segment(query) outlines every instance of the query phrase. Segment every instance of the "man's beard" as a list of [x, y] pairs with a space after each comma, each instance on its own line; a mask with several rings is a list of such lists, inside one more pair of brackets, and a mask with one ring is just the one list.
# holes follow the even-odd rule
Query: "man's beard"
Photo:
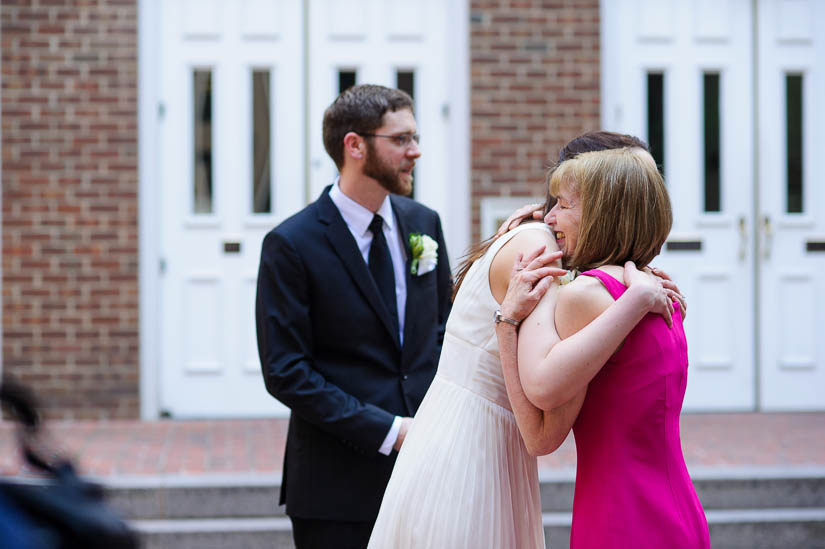
[[412, 189], [411, 180], [409, 184], [403, 179], [400, 170], [395, 169], [382, 159], [378, 153], [370, 143], [367, 143], [367, 157], [364, 166], [363, 171], [365, 175], [374, 179], [384, 188], [390, 193], [402, 195], [409, 195]]

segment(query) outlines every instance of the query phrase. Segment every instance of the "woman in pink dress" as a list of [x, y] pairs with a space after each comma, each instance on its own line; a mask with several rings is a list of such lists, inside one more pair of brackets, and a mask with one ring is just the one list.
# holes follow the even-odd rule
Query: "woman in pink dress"
[[[507, 296], [501, 304], [501, 314], [514, 322], [500, 322], [496, 328], [506, 389], [520, 430], [528, 448], [543, 448], [546, 429], [542, 410], [553, 410], [586, 394], [574, 427], [578, 459], [571, 539], [571, 548], [709, 548], [708, 525], [684, 463], [679, 436], [679, 416], [685, 391], [688, 359], [680, 305], [674, 301], [671, 327], [661, 315], [635, 313], [640, 309], [619, 307], [639, 273], [661, 250], [673, 222], [666, 188], [651, 156], [640, 148], [584, 153], [557, 166], [551, 177], [550, 192], [558, 201], [545, 218], [556, 239], [546, 243], [547, 249], [561, 248], [564, 265], [584, 272], [566, 287], [551, 286], [538, 303], [535, 272], [548, 254], [526, 263], [517, 259]], [[593, 344], [582, 346], [584, 338], [590, 338]]]

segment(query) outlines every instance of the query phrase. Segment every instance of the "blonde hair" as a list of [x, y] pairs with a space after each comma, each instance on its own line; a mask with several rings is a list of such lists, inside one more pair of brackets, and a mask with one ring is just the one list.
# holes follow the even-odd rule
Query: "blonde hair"
[[581, 207], [581, 217], [577, 241], [573, 256], [569, 261], [570, 266], [581, 271], [607, 264], [623, 265], [627, 261], [634, 261], [639, 268], [648, 265], [660, 251], [672, 227], [672, 210], [664, 180], [647, 152], [638, 147], [583, 153], [559, 165], [550, 176], [549, 187], [551, 193], [557, 196], [563, 186], [577, 194]]
[[[565, 161], [574, 158], [578, 155], [587, 152], [633, 147], [645, 151], [649, 150], [645, 142], [634, 136], [605, 131], [596, 131], [586, 133], [571, 140], [560, 150], [557, 162], [550, 168], [543, 187], [547, 188], [547, 183], [556, 167]], [[493, 236], [477, 244], [468, 250], [464, 256], [456, 274], [453, 295], [454, 300], [463, 280], [473, 263], [484, 255], [497, 237]], [[544, 211], [545, 215], [555, 204], [555, 198], [548, 191]], [[523, 224], [529, 220], [522, 220]]]

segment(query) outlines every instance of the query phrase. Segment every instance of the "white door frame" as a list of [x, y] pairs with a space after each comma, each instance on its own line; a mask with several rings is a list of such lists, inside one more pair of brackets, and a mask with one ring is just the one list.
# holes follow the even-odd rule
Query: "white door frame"
[[[139, 258], [140, 354], [140, 417], [145, 420], [158, 418], [160, 410], [160, 392], [161, 336], [160, 332], [161, 258], [160, 208], [162, 200], [160, 154], [159, 148], [162, 118], [161, 89], [161, 0], [138, 0], [138, 144]], [[452, 25], [447, 37], [447, 63], [449, 78], [448, 162], [449, 184], [442, 194], [435, 195], [427, 205], [440, 212], [452, 266], [468, 246], [470, 237], [469, 132], [469, 8], [467, 0], [448, 0], [448, 17]], [[303, 183], [308, 189], [308, 179]]]
[[160, 333], [159, 329], [161, 276], [160, 267], [160, 208], [161, 202], [159, 148], [161, 127], [160, 78], [162, 68], [160, 47], [161, 33], [160, 0], [139, 0], [138, 7], [138, 161], [139, 243], [138, 251], [139, 267], [139, 290], [140, 418], [146, 420], [157, 419], [160, 411]]

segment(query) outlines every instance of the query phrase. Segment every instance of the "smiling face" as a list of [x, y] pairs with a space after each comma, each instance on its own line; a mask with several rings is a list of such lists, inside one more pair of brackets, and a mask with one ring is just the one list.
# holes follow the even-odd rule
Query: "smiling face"
[[554, 233], [558, 245], [563, 254], [562, 259], [563, 263], [567, 264], [574, 254], [578, 238], [582, 212], [580, 196], [578, 192], [574, 190], [570, 183], [563, 183], [556, 194], [556, 203], [544, 218], [545, 223], [550, 226]]
[[659, 252], [666, 239], [672, 225], [672, 214], [666, 186], [648, 153], [638, 148], [620, 149], [583, 153], [558, 165], [550, 175], [549, 190], [559, 200], [544, 219], [553, 230], [563, 254], [564, 266], [582, 271], [607, 264], [622, 265], [627, 261], [633, 261], [640, 267], [647, 265]]
[[403, 195], [409, 195], [412, 189], [413, 175], [413, 170], [416, 160], [421, 154], [418, 144], [413, 139], [408, 139], [409, 143], [405, 144], [400, 143], [391, 137], [417, 134], [416, 122], [410, 109], [401, 109], [397, 111], [388, 111], [383, 118], [383, 124], [373, 132], [376, 136], [366, 138], [367, 149], [363, 170], [364, 175], [376, 180], [382, 187], [391, 193]]

